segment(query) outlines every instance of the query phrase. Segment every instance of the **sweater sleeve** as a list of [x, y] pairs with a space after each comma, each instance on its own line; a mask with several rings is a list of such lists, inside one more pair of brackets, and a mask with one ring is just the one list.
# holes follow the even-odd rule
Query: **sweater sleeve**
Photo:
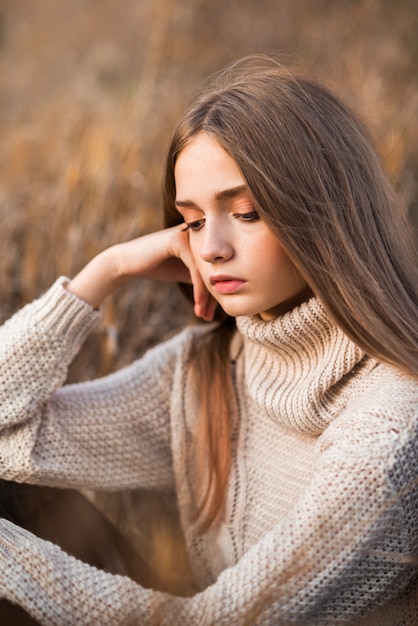
[[61, 278], [42, 297], [22, 309], [0, 328], [0, 476], [5, 479], [39, 483], [55, 486], [78, 486], [107, 489], [130, 488], [170, 488], [174, 484], [170, 445], [169, 408], [170, 379], [178, 338], [151, 351], [129, 367], [109, 376], [90, 382], [63, 386], [69, 365], [87, 335], [97, 323], [101, 315], [65, 289]]
[[[129, 580], [98, 571], [67, 556], [56, 547], [36, 538], [6, 522], [0, 522], [0, 556], [6, 576], [1, 579], [0, 594], [23, 605], [43, 624], [139, 624], [221, 626], [257, 624], [281, 626], [297, 623], [325, 625], [348, 622], [400, 593], [416, 575], [416, 556], [418, 551], [417, 478], [418, 479], [416, 393], [403, 402], [409, 404], [409, 415], [402, 411], [402, 420], [382, 406], [382, 413], [372, 412], [372, 405], [339, 418], [320, 442], [321, 449], [316, 469], [311, 483], [290, 513], [257, 544], [253, 546], [235, 566], [224, 571], [213, 585], [191, 598], [176, 598], [141, 588]], [[375, 621], [371, 623], [404, 623], [402, 618], [393, 621]]]

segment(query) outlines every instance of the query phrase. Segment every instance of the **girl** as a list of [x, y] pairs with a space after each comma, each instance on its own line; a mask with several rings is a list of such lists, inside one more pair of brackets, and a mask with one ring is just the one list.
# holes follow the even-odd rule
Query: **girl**
[[[418, 613], [418, 373], [417, 270], [407, 226], [399, 211], [368, 134], [356, 116], [322, 85], [267, 63], [264, 67], [243, 61], [228, 69], [199, 95], [181, 120], [169, 149], [165, 173], [165, 230], [110, 248], [93, 259], [72, 281], [61, 277], [46, 294], [14, 316], [1, 330], [1, 414], [0, 465], [3, 478], [48, 485], [110, 489], [142, 488], [175, 490], [188, 552], [199, 592], [190, 597], [174, 597], [87, 565], [9, 521], [0, 521], [0, 595], [22, 606], [42, 624], [121, 624], [238, 625], [323, 624], [415, 625]], [[196, 315], [214, 323], [189, 328], [124, 370], [94, 382], [61, 387], [69, 364], [98, 319], [98, 306], [124, 282], [136, 278], [178, 281], [193, 298]]]

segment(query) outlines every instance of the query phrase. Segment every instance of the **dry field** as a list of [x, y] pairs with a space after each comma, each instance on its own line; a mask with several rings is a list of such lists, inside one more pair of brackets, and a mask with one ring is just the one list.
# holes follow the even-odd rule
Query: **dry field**
[[[202, 79], [234, 59], [250, 53], [275, 52], [283, 62], [308, 69], [326, 80], [370, 121], [386, 165], [398, 189], [400, 204], [418, 226], [417, 187], [418, 166], [417, 11], [416, 0], [229, 0], [70, 0], [0, 0], [0, 237], [1, 245], [0, 266], [1, 320], [40, 293], [60, 274], [73, 275], [90, 257], [109, 244], [137, 236], [160, 226], [160, 181], [164, 154], [173, 125], [188, 98]], [[168, 284], [158, 288], [145, 282], [122, 290], [105, 307], [103, 328], [90, 339], [71, 369], [70, 381], [104, 374], [122, 366], [151, 345], [177, 330], [191, 315], [177, 290]], [[151, 530], [143, 522], [144, 494], [122, 494], [102, 501], [108, 513], [138, 546], [151, 546], [149, 557], [164, 571], [171, 572], [178, 556], [164, 540], [168, 527], [163, 521]], [[147, 499], [147, 508], [160, 506], [155, 500]]]

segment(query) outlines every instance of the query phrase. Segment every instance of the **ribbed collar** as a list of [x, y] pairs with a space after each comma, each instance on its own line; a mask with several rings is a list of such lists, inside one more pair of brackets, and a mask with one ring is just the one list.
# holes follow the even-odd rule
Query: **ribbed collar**
[[318, 298], [312, 298], [285, 315], [266, 322], [255, 316], [237, 317], [237, 326], [243, 338], [245, 366], [245, 377], [250, 397], [273, 418], [282, 424], [306, 434], [317, 435], [339, 414], [346, 404], [354, 367], [362, 360], [364, 353], [334, 323]]

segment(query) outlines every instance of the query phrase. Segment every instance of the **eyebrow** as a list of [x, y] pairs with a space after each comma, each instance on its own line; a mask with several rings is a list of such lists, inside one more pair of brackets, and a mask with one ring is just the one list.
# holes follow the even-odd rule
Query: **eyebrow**
[[[219, 191], [214, 194], [213, 199], [216, 201], [220, 201], [233, 198], [249, 190], [246, 185], [240, 185], [238, 186]], [[178, 207], [191, 207], [196, 206], [194, 202], [190, 200], [175, 200], [175, 205]]]

